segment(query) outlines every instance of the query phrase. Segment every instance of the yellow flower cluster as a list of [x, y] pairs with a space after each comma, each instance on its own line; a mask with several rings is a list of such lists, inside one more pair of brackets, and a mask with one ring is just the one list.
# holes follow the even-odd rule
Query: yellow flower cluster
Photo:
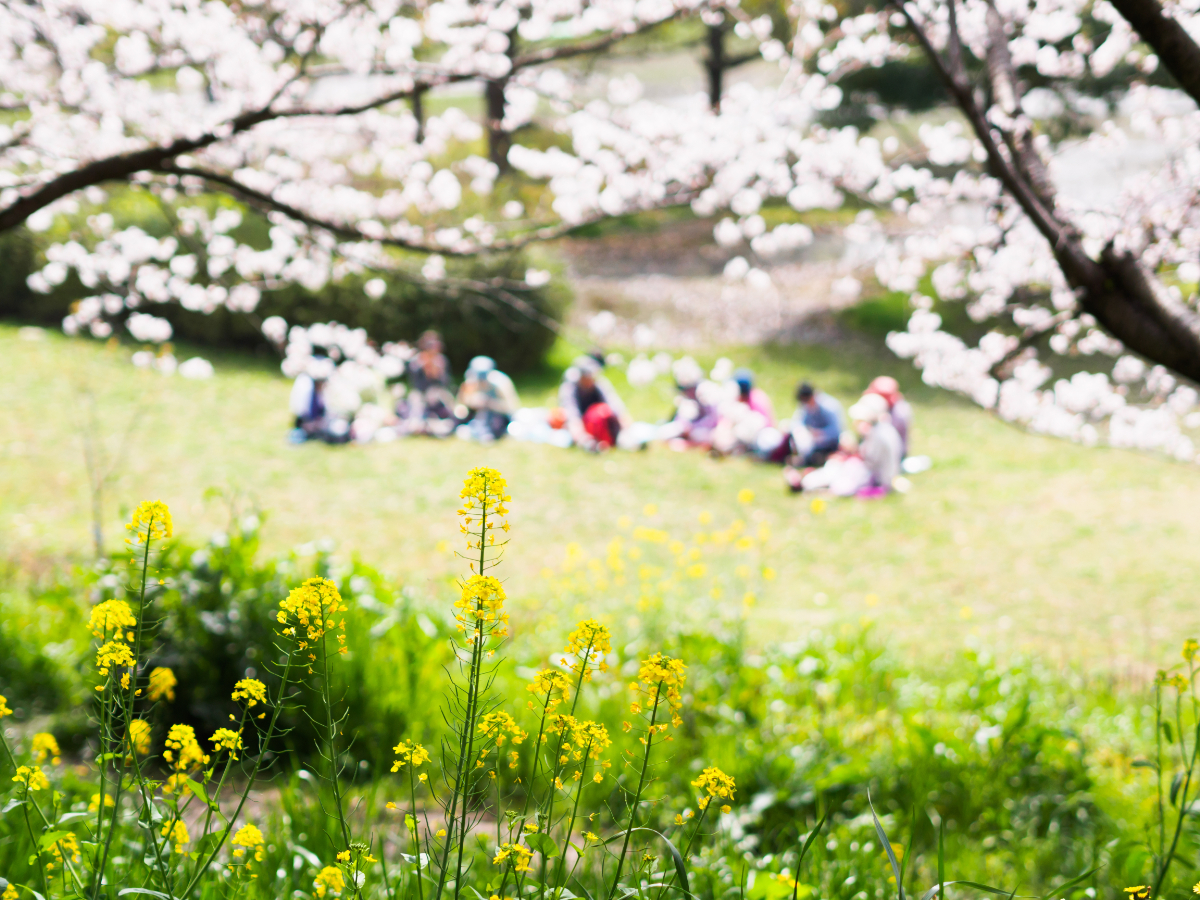
[[53, 860], [45, 865], [47, 872], [51, 872], [57, 865], [61, 865], [64, 857], [70, 858], [72, 862], [78, 863], [81, 859], [80, 849], [74, 832], [68, 832], [64, 837], [54, 843], [45, 851], [53, 855]]
[[232, 759], [236, 761], [238, 757], [237, 752], [243, 748], [241, 733], [228, 728], [221, 728], [216, 730], [210, 739], [217, 751], [229, 751]]
[[241, 827], [234, 835], [230, 842], [235, 848], [232, 854], [235, 859], [243, 859], [247, 850], [253, 850], [254, 860], [261, 862], [265, 854], [265, 843], [263, 835], [259, 828], [252, 824], [248, 824]]
[[247, 708], [252, 708], [259, 703], [266, 703], [267, 698], [266, 687], [262, 681], [252, 678], [247, 678], [238, 681], [235, 685], [235, 689], [231, 696], [234, 701], [247, 700]]
[[116, 640], [134, 640], [130, 630], [136, 627], [137, 622], [128, 603], [123, 600], [106, 600], [93, 607], [90, 613], [88, 627], [94, 637], [102, 641], [111, 636]]
[[40, 766], [19, 766], [11, 781], [23, 785], [30, 791], [49, 789], [50, 785], [48, 780]]
[[[692, 786], [700, 788], [706, 793], [698, 799], [699, 809], [705, 810], [713, 798], [719, 798], [723, 800], [733, 800], [736, 789], [734, 779], [725, 773], [717, 767], [706, 767], [698, 778], [692, 782]], [[731, 807], [724, 803], [721, 807], [721, 812], [726, 813], [731, 812]]]
[[135, 661], [132, 652], [127, 644], [117, 641], [109, 641], [101, 646], [97, 652], [96, 665], [100, 675], [107, 676], [111, 668], [118, 667], [132, 667]]
[[164, 824], [161, 832], [162, 836], [175, 845], [175, 852], [181, 854], [184, 852], [184, 845], [190, 842], [190, 836], [185, 823], [181, 820], [176, 820]]
[[[308, 650], [311, 642], [317, 642], [330, 630], [341, 630], [342, 634], [337, 634], [339, 653], [346, 653], [344, 628], [345, 622], [344, 617], [339, 621], [334, 618], [337, 613], [345, 611], [346, 607], [335, 584], [329, 580], [318, 576], [307, 580], [299, 587], [292, 590], [280, 604], [281, 609], [277, 614], [277, 622], [286, 626], [281, 633], [288, 637], [297, 637], [299, 650]], [[309, 660], [316, 660], [315, 654], [309, 652]]]
[[392, 750], [397, 756], [391, 771], [395, 773], [406, 765], [411, 765], [415, 768], [429, 761], [430, 756], [427, 750], [420, 744], [409, 740], [405, 740], [396, 745]]
[[[527, 685], [527, 691], [542, 699], [542, 704], [548, 712], [552, 712], [559, 704], [570, 697], [571, 685], [565, 674], [558, 670], [546, 668], [536, 673], [534, 680]], [[529, 709], [535, 709], [533, 701], [529, 701]]]
[[527, 736], [527, 732], [519, 726], [514, 718], [508, 712], [501, 711], [484, 715], [479, 726], [479, 730], [485, 736], [494, 739], [496, 747], [503, 746], [506, 741], [510, 740], [513, 745], [520, 745]]
[[173, 533], [171, 516], [167, 505], [161, 501], [142, 501], [135, 510], [126, 529], [132, 533], [130, 540], [134, 543], [143, 543], [152, 538], [170, 538]]
[[150, 752], [151, 726], [147, 721], [138, 719], [130, 723], [128, 740], [131, 752], [135, 752], [139, 755], [146, 755]]
[[177, 724], [170, 727], [165, 743], [167, 748], [162, 756], [179, 773], [187, 772], [209, 762], [211, 758], [203, 752], [195, 736], [194, 729], [189, 725]]
[[0, 694], [0, 719], [4, 718], [4, 717], [13, 715], [13, 711], [7, 706], [7, 698]]
[[[100, 807], [100, 793], [92, 794], [88, 807], [88, 812], [97, 812]], [[115, 807], [115, 801], [113, 797], [106, 793], [104, 797], [104, 807], [107, 809]]]
[[582, 673], [583, 680], [591, 680], [593, 667], [600, 672], [606, 672], [608, 668], [606, 657], [611, 651], [611, 638], [608, 629], [594, 619], [588, 619], [581, 622], [568, 637], [566, 652], [575, 656], [576, 660], [570, 663], [564, 658], [563, 663], [577, 673]]
[[454, 605], [458, 630], [465, 633], [473, 640], [489, 635], [500, 637], [507, 635], [509, 615], [503, 609], [506, 594], [500, 581], [494, 577], [474, 574], [463, 584], [460, 598]]
[[318, 898], [324, 898], [328, 896], [340, 897], [345, 886], [344, 876], [341, 870], [334, 866], [324, 866], [314, 880], [315, 893]]
[[1141, 885], [1124, 888], [1124, 892], [1130, 895], [1129, 900], [1150, 900], [1152, 893], [1150, 886]]
[[515, 872], [522, 873], [530, 871], [530, 861], [532, 857], [532, 850], [519, 843], [505, 843], [500, 846], [496, 855], [493, 860], [494, 865], [499, 865], [510, 862]]
[[0, 896], [0, 900], [18, 900], [19, 894], [15, 885], [9, 882]]
[[175, 688], [178, 682], [173, 670], [167, 667], [156, 667], [151, 672], [149, 677], [148, 694], [150, 700], [156, 702], [165, 697], [168, 701], [173, 702], [175, 698]]
[[511, 501], [511, 496], [506, 493], [507, 487], [506, 481], [498, 471], [485, 467], [477, 467], [469, 472], [459, 496], [464, 502], [458, 514], [465, 518], [464, 526], [470, 526], [475, 518], [485, 513], [489, 516], [506, 516], [508, 511], [504, 504]]
[[59, 765], [61, 761], [61, 753], [56, 740], [51, 733], [37, 733], [32, 737], [31, 748], [36, 763], [43, 764], [48, 759], [55, 765]]
[[[644, 692], [652, 705], [658, 702], [660, 689], [665, 688], [665, 695], [671, 714], [671, 723], [677, 727], [683, 723], [679, 714], [682, 704], [681, 688], [686, 680], [686, 666], [682, 660], [671, 658], [659, 652], [641, 662], [638, 676], [641, 686], [636, 681], [630, 684], [630, 690]], [[635, 701], [631, 706], [631, 711], [635, 714], [641, 712], [641, 705]]]
[[1185, 639], [1182, 651], [1182, 656], [1184, 660], [1190, 663], [1196, 659], [1198, 653], [1200, 653], [1200, 642], [1193, 638]]

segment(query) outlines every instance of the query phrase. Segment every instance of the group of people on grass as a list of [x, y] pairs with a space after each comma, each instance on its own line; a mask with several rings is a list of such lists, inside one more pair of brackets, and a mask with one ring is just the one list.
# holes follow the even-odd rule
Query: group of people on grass
[[384, 371], [340, 367], [318, 348], [294, 382], [291, 399], [294, 427], [289, 438], [296, 443], [317, 439], [330, 443], [384, 441], [410, 435], [451, 436], [488, 443], [506, 437], [564, 447], [575, 446], [598, 452], [613, 448], [640, 449], [657, 440], [676, 450], [700, 448], [716, 456], [749, 455], [768, 463], [782, 464], [785, 481], [792, 490], [826, 490], [839, 495], [876, 496], [906, 485], [901, 472], [920, 470], [907, 456], [912, 409], [891, 377], [877, 377], [847, 413], [835, 399], [804, 382], [797, 388], [797, 409], [790, 419], [777, 420], [771, 399], [755, 382], [752, 371], [721, 360], [708, 375], [691, 356], [675, 360], [669, 369], [676, 387], [673, 407], [660, 423], [635, 422], [604, 372], [605, 360], [600, 354], [580, 356], [564, 373], [554, 408], [523, 408], [511, 379], [486, 355], [472, 359], [456, 391], [440, 334], [428, 330], [400, 365]]

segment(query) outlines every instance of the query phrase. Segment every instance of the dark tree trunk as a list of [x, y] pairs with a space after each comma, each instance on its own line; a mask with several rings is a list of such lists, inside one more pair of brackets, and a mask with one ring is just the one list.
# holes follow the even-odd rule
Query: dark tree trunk
[[425, 136], [425, 115], [423, 105], [424, 89], [418, 89], [413, 92], [411, 100], [411, 110], [417, 124], [416, 140], [418, 144], [423, 143]]
[[1113, 5], [1145, 42], [1153, 48], [1159, 59], [1184, 91], [1188, 93], [1196, 102], [1200, 104], [1200, 48], [1178, 21], [1165, 15], [1157, 0], [1113, 0]]
[[723, 91], [723, 83], [726, 66], [726, 59], [724, 42], [726, 30], [724, 22], [720, 24], [708, 26], [707, 31], [708, 52], [705, 61], [708, 84], [708, 94], [711, 108], [714, 113], [719, 113]]
[[507, 155], [512, 142], [510, 136], [502, 127], [506, 106], [504, 93], [508, 78], [486, 81], [485, 96], [488, 138], [488, 151], [490, 161], [497, 165], [503, 173], [508, 170]]

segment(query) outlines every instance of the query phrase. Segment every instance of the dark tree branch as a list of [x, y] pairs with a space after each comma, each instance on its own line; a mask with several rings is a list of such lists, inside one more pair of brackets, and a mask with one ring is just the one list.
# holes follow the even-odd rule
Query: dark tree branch
[[[1103, 249], [1099, 262], [1086, 254], [1076, 230], [1056, 217], [1054, 191], [1030, 137], [995, 127], [980, 108], [968, 84], [956, 77], [951, 66], [937, 53], [925, 31], [905, 7], [903, 0], [890, 0], [900, 12], [985, 149], [990, 169], [1048, 242], [1067, 281], [1077, 292], [1081, 310], [1091, 314], [1108, 332], [1132, 350], [1192, 380], [1200, 382], [1200, 315], [1169, 295], [1128, 251], [1118, 252], [1111, 244]], [[989, 51], [989, 77], [999, 76], [1000, 85], [992, 84], [993, 94], [1003, 97], [1007, 90], [1015, 112], [1019, 114], [1019, 96], [1007, 52]], [[990, 33], [989, 44], [1006, 40], [1001, 26]], [[1000, 132], [1007, 153], [1002, 152], [994, 133]], [[958, 45], [957, 34], [950, 34], [950, 47]]]
[[1162, 63], [1184, 90], [1200, 105], [1200, 48], [1178, 21], [1166, 15], [1157, 0], [1112, 0], [1114, 7], [1129, 23], [1143, 40], [1153, 49]]

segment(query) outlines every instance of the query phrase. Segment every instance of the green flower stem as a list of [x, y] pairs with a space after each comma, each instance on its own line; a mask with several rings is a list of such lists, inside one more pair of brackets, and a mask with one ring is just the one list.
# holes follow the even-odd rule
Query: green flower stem
[[[463, 805], [463, 819], [465, 824], [466, 810], [466, 784], [469, 779], [468, 760], [472, 744], [474, 723], [471, 715], [478, 672], [478, 660], [482, 638], [482, 626], [477, 618], [478, 636], [473, 638], [470, 667], [468, 677], [468, 697], [462, 731], [459, 736], [459, 754], [455, 772], [454, 789], [450, 799], [450, 807], [446, 822], [447, 833], [442, 852], [436, 898], [441, 900], [445, 885], [451, 846], [455, 837], [456, 819], [460, 797]], [[483, 574], [486, 557], [486, 525], [487, 509], [485, 500], [482, 511], [479, 546], [480, 552], [480, 575]], [[460, 888], [458, 876], [461, 872], [461, 843], [455, 885], [455, 895], [457, 898]]]
[[184, 897], [189, 897], [203, 874], [221, 850], [242, 810], [262, 766], [262, 759], [271, 740], [274, 736], [281, 711], [292, 665], [292, 650], [288, 651], [286, 661], [278, 696], [265, 738], [255, 759], [255, 763], [248, 777], [247, 782], [236, 807], [225, 829], [220, 833], [220, 837], [204, 861], [197, 860], [194, 870], [181, 894]]
[[410, 829], [407, 820], [404, 827], [409, 831], [413, 843], [416, 866], [417, 900], [422, 900], [422, 857], [420, 841], [417, 832], [417, 814], [415, 784], [416, 780], [414, 766], [409, 762], [411, 814], [412, 825]]
[[568, 828], [559, 862], [555, 876], [555, 900], [560, 896], [564, 885], [563, 878], [563, 870], [565, 866], [567, 848], [569, 847], [580, 805], [582, 794], [587, 781], [587, 769], [593, 742], [588, 742], [583, 754], [580, 781], [570, 818], [568, 822]]
[[611, 889], [608, 894], [608, 900], [612, 900], [617, 890], [632, 832], [636, 825], [637, 810], [644, 787], [655, 731], [655, 726], [657, 711], [661, 701], [661, 690], [663, 682], [660, 681], [655, 692], [655, 700], [646, 739], [646, 748], [633, 803], [630, 810], [629, 825], [625, 833], [622, 849], [618, 860], [617, 869]]

